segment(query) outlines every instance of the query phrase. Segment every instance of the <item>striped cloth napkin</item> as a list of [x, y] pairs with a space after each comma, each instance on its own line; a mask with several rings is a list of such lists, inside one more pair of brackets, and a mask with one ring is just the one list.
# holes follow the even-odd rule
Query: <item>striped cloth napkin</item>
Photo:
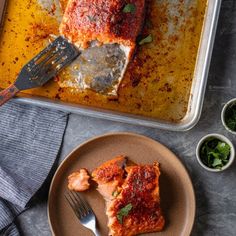
[[31, 199], [42, 185], [49, 173], [57, 157], [62, 141], [67, 122], [67, 114], [59, 111], [53, 111], [48, 109], [12, 102], [0, 107], [0, 235], [7, 235], [11, 236], [19, 235], [18, 229], [14, 224], [14, 218], [27, 208]]

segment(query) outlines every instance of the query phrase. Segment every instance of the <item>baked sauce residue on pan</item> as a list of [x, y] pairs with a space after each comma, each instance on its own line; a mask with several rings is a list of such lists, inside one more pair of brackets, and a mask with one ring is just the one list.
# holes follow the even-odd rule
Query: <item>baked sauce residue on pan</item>
[[[79, 91], [75, 89], [67, 88], [60, 88], [55, 80], [50, 81], [48, 84], [41, 88], [25, 91], [26, 93], [63, 101], [129, 113], [142, 115], [169, 121], [173, 122], [177, 122], [184, 118], [187, 111], [198, 48], [207, 0], [195, 0], [191, 1], [183, 0], [168, 1], [158, 0], [147, 0], [148, 7], [146, 20], [141, 39], [152, 33], [153, 42], [138, 47], [134, 60], [129, 66], [128, 70], [120, 86], [117, 99], [109, 99], [108, 97], [89, 91]], [[39, 52], [48, 42], [51, 34], [58, 35], [59, 22], [61, 17], [58, 12], [58, 8], [53, 1], [46, 1], [51, 3], [47, 10], [43, 9], [37, 0], [26, 1], [22, 0], [15, 1], [9, 0], [7, 9], [4, 20], [4, 26], [1, 32], [0, 43], [0, 87], [5, 88], [14, 81], [23, 65]], [[64, 9], [66, 4], [65, 0], [61, 2]]]

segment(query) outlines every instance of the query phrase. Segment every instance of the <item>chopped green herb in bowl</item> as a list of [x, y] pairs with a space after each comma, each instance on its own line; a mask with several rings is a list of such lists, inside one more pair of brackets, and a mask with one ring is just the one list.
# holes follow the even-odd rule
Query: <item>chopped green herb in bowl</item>
[[196, 153], [199, 164], [206, 169], [210, 171], [215, 172], [221, 171], [227, 169], [232, 163], [234, 159], [235, 153], [234, 147], [230, 140], [225, 137], [225, 136], [217, 134], [211, 134], [202, 138], [198, 144]]
[[211, 168], [217, 168], [221, 169], [224, 165], [228, 163], [230, 154], [230, 146], [226, 143], [216, 138], [210, 138], [203, 143], [200, 149], [200, 157], [204, 164]]
[[222, 122], [225, 128], [229, 131], [234, 134], [236, 134], [236, 99], [233, 99], [228, 102], [227, 102], [223, 108], [221, 116]]

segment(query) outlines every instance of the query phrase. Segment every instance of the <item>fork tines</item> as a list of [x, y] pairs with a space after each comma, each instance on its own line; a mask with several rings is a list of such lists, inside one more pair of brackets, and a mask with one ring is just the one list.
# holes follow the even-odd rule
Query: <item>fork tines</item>
[[68, 202], [72, 208], [78, 218], [80, 219], [93, 212], [91, 208], [85, 199], [77, 192], [71, 191], [67, 191], [67, 194], [66, 192], [65, 196]]

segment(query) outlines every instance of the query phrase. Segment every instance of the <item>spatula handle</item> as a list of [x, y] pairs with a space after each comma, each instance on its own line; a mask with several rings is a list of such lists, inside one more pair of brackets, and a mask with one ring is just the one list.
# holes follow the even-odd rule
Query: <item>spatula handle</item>
[[2, 91], [0, 91], [0, 106], [1, 106], [5, 103], [10, 99], [16, 95], [19, 91], [19, 89], [13, 84], [11, 85], [7, 88]]

